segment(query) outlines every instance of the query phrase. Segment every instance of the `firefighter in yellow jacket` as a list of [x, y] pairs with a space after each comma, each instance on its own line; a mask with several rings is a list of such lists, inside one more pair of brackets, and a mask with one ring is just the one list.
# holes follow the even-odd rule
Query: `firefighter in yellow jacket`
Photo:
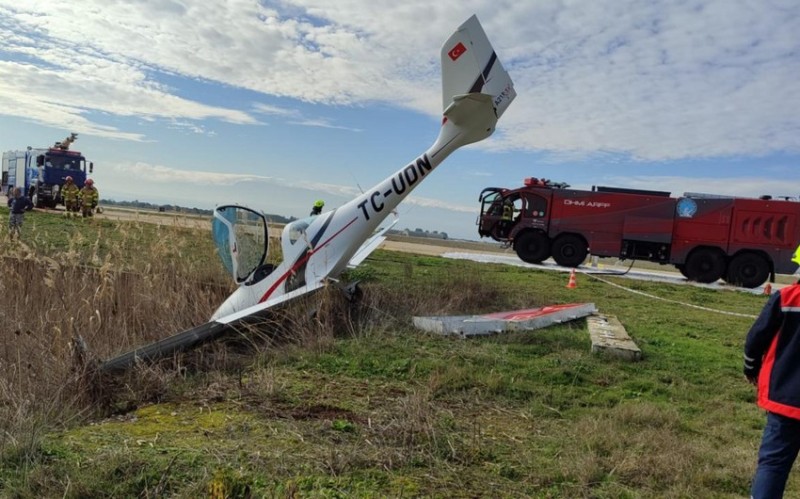
[[94, 187], [94, 183], [92, 179], [87, 179], [84, 186], [80, 192], [80, 197], [81, 209], [83, 217], [89, 217], [93, 216], [93, 212], [99, 201], [99, 195], [98, 190]]
[[71, 217], [74, 213], [76, 216], [79, 209], [79, 200], [80, 192], [79, 188], [75, 185], [71, 176], [67, 176], [65, 179], [65, 183], [61, 192], [66, 210], [66, 216]]

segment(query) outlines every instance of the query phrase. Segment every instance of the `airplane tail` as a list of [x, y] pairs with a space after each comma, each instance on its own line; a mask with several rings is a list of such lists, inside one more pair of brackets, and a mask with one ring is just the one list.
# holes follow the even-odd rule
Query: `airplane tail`
[[447, 110], [460, 95], [481, 93], [490, 96], [496, 117], [501, 116], [516, 96], [511, 78], [501, 64], [477, 17], [473, 15], [459, 27], [443, 45], [441, 53], [443, 93], [443, 110]]

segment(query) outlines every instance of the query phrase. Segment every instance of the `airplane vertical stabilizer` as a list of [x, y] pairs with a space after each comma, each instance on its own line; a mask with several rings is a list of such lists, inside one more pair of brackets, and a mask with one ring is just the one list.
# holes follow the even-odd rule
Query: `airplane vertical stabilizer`
[[459, 27], [443, 45], [441, 52], [443, 99], [443, 110], [447, 109], [458, 95], [481, 93], [491, 96], [497, 119], [501, 116], [505, 110], [516, 96], [512, 80], [497, 57], [477, 17], [473, 15]]

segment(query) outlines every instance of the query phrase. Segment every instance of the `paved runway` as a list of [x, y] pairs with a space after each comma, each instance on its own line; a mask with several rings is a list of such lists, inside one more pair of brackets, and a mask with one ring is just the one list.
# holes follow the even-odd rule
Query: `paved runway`
[[[631, 268], [628, 272], [628, 266], [614, 265], [613, 266], [600, 264], [597, 268], [589, 265], [582, 265], [576, 269], [579, 273], [592, 274], [599, 276], [617, 276], [632, 279], [694, 286], [720, 290], [732, 290], [756, 294], [763, 294], [764, 286], [751, 289], [733, 286], [720, 281], [709, 284], [705, 284], [689, 281], [677, 272], [641, 269]], [[515, 255], [509, 255], [482, 253], [448, 252], [441, 255], [446, 258], [471, 260], [477, 262], [502, 264], [550, 271], [571, 272], [572, 268], [562, 267], [549, 260], [539, 264], [531, 264], [523, 262]], [[773, 290], [779, 289], [785, 285], [775, 283], [771, 285]]]

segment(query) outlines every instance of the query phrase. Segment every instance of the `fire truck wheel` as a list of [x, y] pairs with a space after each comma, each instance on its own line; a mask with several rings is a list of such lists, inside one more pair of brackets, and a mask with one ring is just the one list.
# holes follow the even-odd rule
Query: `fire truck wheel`
[[687, 278], [702, 283], [711, 283], [716, 281], [722, 277], [725, 271], [725, 259], [723, 254], [718, 250], [710, 248], [700, 248], [693, 251], [687, 259], [685, 269]]
[[566, 267], [577, 267], [585, 260], [588, 254], [588, 244], [579, 236], [571, 234], [565, 234], [558, 237], [553, 244], [552, 249], [552, 255], [555, 261], [560, 265]]
[[769, 264], [762, 256], [755, 253], [740, 253], [731, 260], [726, 277], [726, 281], [731, 284], [748, 288], [754, 288], [766, 282], [769, 277], [770, 272], [770, 268]]
[[686, 278], [688, 279], [690, 278], [688, 274], [687, 276], [686, 266], [684, 265], [675, 265], [675, 266], [680, 273]]
[[516, 238], [514, 244], [514, 249], [521, 260], [528, 263], [540, 263], [550, 256], [550, 240], [546, 235], [540, 232], [532, 231], [526, 231]]

